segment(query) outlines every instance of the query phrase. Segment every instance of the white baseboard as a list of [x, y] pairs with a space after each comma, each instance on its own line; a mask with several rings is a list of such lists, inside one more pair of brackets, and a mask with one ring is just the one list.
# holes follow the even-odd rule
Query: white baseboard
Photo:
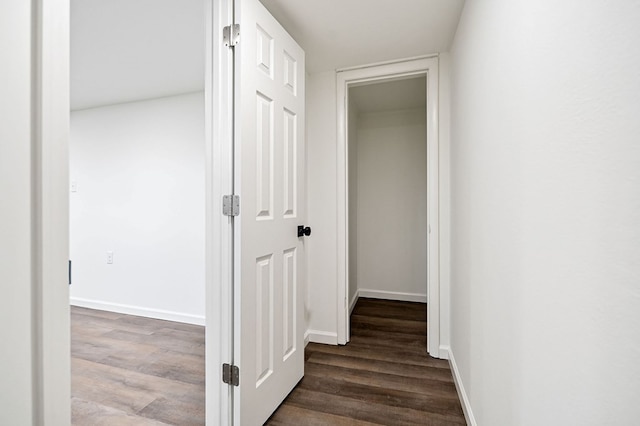
[[304, 334], [304, 347], [306, 348], [309, 343], [309, 330], [307, 330]]
[[449, 362], [452, 372], [455, 384], [462, 406], [466, 421], [469, 426], [477, 426], [477, 423], [473, 414], [469, 399], [461, 379], [461, 377], [451, 348], [447, 348]]
[[409, 293], [386, 291], [367, 289], [358, 289], [357, 294], [358, 297], [392, 300], [426, 303], [427, 299], [427, 295], [425, 294]]
[[359, 294], [359, 290], [356, 290], [356, 291], [349, 305], [349, 316], [351, 315], [357, 301], [360, 296]]
[[441, 345], [439, 347], [439, 352], [437, 358], [447, 360], [449, 359], [450, 350], [449, 346]]
[[338, 344], [337, 333], [333, 332], [329, 332], [314, 330], [308, 330], [305, 334], [305, 340], [308, 340], [310, 342], [323, 344], [336, 345]]
[[205, 324], [205, 317], [168, 311], [111, 303], [72, 297], [70, 297], [70, 304], [74, 306], [107, 311], [156, 319], [166, 320], [204, 326]]

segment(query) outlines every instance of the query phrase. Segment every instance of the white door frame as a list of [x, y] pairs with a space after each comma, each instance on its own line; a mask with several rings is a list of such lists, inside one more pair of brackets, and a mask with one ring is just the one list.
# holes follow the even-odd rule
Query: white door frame
[[222, 195], [233, 193], [233, 51], [223, 45], [223, 28], [233, 22], [233, 0], [205, 0], [206, 28], [205, 115], [206, 137], [206, 165], [205, 228], [206, 242], [205, 249], [206, 345], [205, 367], [206, 377], [206, 425], [232, 425], [232, 412], [233, 392], [232, 387], [222, 382], [222, 363], [233, 364], [233, 228], [231, 218], [222, 214]]
[[337, 74], [337, 125], [338, 130], [337, 145], [337, 231], [338, 309], [338, 344], [347, 344], [349, 337], [349, 268], [348, 255], [349, 251], [348, 172], [348, 91], [350, 86], [420, 75], [425, 75], [427, 79], [426, 107], [427, 121], [427, 220], [428, 227], [427, 248], [427, 320], [428, 326], [427, 341], [428, 353], [434, 357], [445, 358], [446, 354], [440, 352], [440, 297], [439, 256], [440, 252], [439, 231], [439, 132], [438, 128], [439, 82], [438, 76], [439, 64], [438, 55], [416, 58], [339, 70]]
[[[67, 277], [69, 205], [69, 80], [70, 0], [38, 0], [33, 3], [36, 10], [33, 23], [35, 73], [34, 80], [34, 147], [38, 157], [33, 166], [35, 204], [33, 217], [36, 249], [32, 264], [35, 284], [33, 289], [35, 338], [34, 343], [34, 424], [57, 425], [70, 424], [70, 327]], [[232, 100], [229, 90], [232, 81], [230, 51], [222, 45], [222, 28], [231, 22], [232, 0], [204, 0], [206, 20], [205, 124], [206, 128], [206, 180], [205, 223], [206, 243], [205, 253], [206, 331], [206, 421], [208, 425], [230, 424], [231, 387], [221, 382], [221, 363], [231, 361], [231, 277], [232, 265], [231, 252], [232, 230], [229, 218], [222, 215], [222, 194], [231, 193], [232, 169], [230, 105]]]
[[[68, 145], [70, 114], [69, 69], [69, 0], [38, 0], [33, 2], [32, 36], [34, 40], [32, 56], [34, 74], [32, 86], [32, 148], [34, 152], [31, 175], [33, 179], [32, 193], [34, 202], [32, 206], [33, 240], [34, 249], [31, 261], [32, 274], [32, 319], [34, 327], [33, 360], [34, 388], [32, 405], [34, 414], [33, 424], [62, 425], [70, 423], [70, 331], [68, 277], [69, 242], [69, 149]], [[15, 283], [19, 285], [28, 285], [28, 283]]]

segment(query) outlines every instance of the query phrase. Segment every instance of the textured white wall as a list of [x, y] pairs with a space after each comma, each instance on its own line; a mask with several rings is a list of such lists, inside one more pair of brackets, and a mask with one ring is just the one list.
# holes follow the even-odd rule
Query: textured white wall
[[452, 189], [451, 348], [478, 425], [636, 424], [640, 413], [637, 397], [640, 393], [640, 261], [640, 145], [637, 140], [640, 133], [640, 52], [636, 44], [640, 37], [640, 4], [636, 1], [603, 2], [509, 1], [467, 1], [452, 50], [452, 125], [451, 162]]
[[[71, 254], [74, 270], [71, 294], [73, 303], [155, 317], [204, 324], [204, 101], [202, 93], [191, 94], [72, 112], [71, 122], [71, 180], [77, 184], [77, 192], [71, 192]], [[106, 262], [106, 251], [114, 251], [113, 265]]]
[[427, 270], [426, 259], [427, 237], [426, 112], [424, 108], [410, 110], [390, 111], [361, 114], [358, 123], [357, 168], [357, 219], [353, 225], [357, 226], [357, 285], [359, 289], [385, 293], [374, 293], [382, 297], [388, 292], [400, 297], [411, 295], [413, 300], [422, 297], [426, 300], [427, 284]]

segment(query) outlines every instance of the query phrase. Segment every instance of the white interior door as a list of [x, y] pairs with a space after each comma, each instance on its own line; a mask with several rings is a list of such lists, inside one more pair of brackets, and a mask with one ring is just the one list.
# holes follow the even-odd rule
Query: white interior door
[[305, 115], [304, 52], [258, 0], [235, 0], [236, 22], [240, 24], [240, 41], [235, 48], [236, 90], [235, 119], [235, 193], [240, 195], [240, 214], [236, 220], [235, 239], [236, 243], [234, 348], [240, 372], [240, 385], [234, 391], [234, 424], [262, 425], [304, 375], [303, 294], [305, 271], [304, 239], [297, 236], [297, 225], [305, 225], [304, 174], [304, 135]]

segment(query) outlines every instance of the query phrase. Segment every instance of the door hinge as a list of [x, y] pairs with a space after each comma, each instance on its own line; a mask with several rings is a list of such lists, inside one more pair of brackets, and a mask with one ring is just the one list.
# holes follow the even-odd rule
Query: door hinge
[[240, 33], [240, 24], [234, 24], [230, 26], [225, 26], [223, 29], [223, 43], [225, 47], [233, 47], [237, 45], [239, 41]]
[[225, 363], [222, 366], [222, 379], [224, 383], [234, 386], [239, 386], [239, 367]]
[[238, 216], [240, 213], [240, 197], [237, 195], [224, 195], [223, 198], [223, 214], [226, 216]]

